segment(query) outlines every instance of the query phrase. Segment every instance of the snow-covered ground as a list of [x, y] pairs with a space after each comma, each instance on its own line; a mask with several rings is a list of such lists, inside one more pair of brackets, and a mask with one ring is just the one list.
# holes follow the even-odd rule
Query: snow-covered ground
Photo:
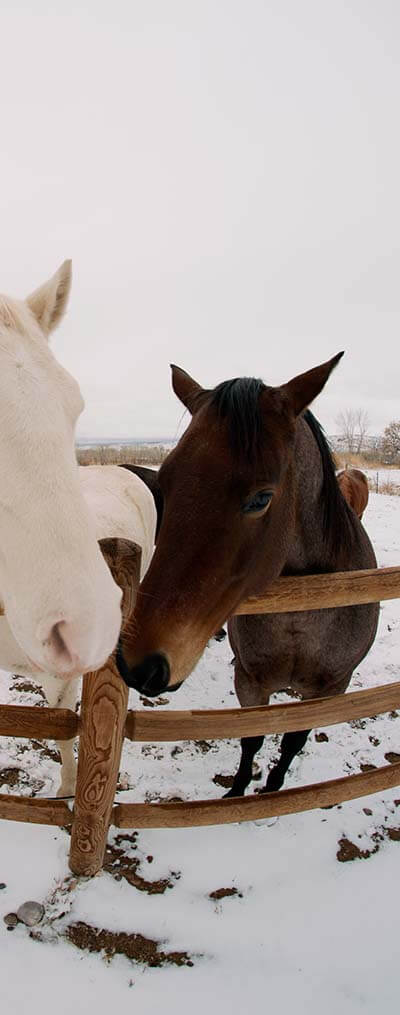
[[384, 467], [375, 469], [367, 468], [363, 469], [368, 478], [371, 489], [375, 492], [380, 492], [382, 488], [385, 493], [391, 492], [398, 494], [400, 493], [400, 469], [395, 468], [385, 469]]
[[[400, 826], [400, 788], [329, 809], [280, 818], [275, 824], [245, 824], [197, 829], [110, 833], [109, 870], [91, 880], [73, 879], [68, 870], [69, 837], [65, 830], [0, 821], [0, 897], [0, 996], [6, 1012], [107, 1012], [131, 1004], [142, 1015], [161, 1009], [165, 1015], [244, 1012], [252, 1008], [311, 1014], [396, 1012], [398, 1008], [398, 974]], [[225, 790], [212, 779], [232, 775], [240, 757], [237, 741], [124, 746], [120, 798], [126, 801], [220, 796]], [[357, 772], [365, 765], [380, 765], [400, 752], [400, 710], [390, 715], [328, 728], [322, 741], [315, 730], [285, 783], [288, 787]], [[55, 796], [58, 787], [59, 767], [53, 746], [4, 738], [0, 740], [0, 791]], [[226, 707], [234, 705], [229, 644], [212, 642], [196, 670], [179, 693], [159, 707]], [[400, 600], [382, 605], [379, 632], [373, 649], [354, 675], [352, 687], [367, 687], [400, 679]], [[375, 545], [381, 566], [400, 562], [400, 498], [371, 494], [364, 521]], [[78, 943], [97, 943], [92, 928], [110, 932], [97, 940], [121, 951], [154, 949], [133, 934], [157, 942], [162, 953], [186, 953], [157, 969], [117, 953], [111, 960], [105, 951], [93, 952], [79, 948]], [[29, 898], [45, 903], [46, 915], [32, 937], [23, 925], [7, 932], [1, 917]], [[27, 681], [0, 673], [0, 701], [40, 705], [40, 693]], [[269, 737], [257, 760], [263, 781], [270, 761], [276, 757], [279, 737]], [[130, 707], [138, 707], [137, 696], [132, 692]]]

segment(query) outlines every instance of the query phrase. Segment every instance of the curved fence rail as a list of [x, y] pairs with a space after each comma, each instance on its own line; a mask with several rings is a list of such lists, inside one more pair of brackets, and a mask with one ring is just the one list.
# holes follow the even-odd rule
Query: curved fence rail
[[150, 714], [142, 711], [128, 711], [124, 736], [135, 741], [172, 741], [196, 739], [219, 739], [296, 731], [332, 725], [354, 719], [359, 719], [400, 708], [400, 681], [361, 691], [351, 692], [335, 696], [298, 702], [238, 709], [177, 711], [157, 711]]
[[114, 824], [121, 828], [150, 828], [200, 826], [263, 819], [274, 816], [280, 816], [312, 809], [331, 806], [356, 798], [394, 787], [400, 784], [400, 762], [368, 772], [298, 788], [237, 798], [153, 804], [127, 804], [119, 803], [114, 807], [112, 819]]
[[[121, 828], [182, 827], [252, 820], [328, 806], [400, 785], [400, 762], [364, 773], [267, 795], [260, 794], [239, 798], [152, 804], [114, 803], [123, 738], [139, 741], [173, 741], [177, 740], [240, 737], [269, 733], [280, 733], [329, 725], [378, 714], [400, 708], [400, 682], [321, 699], [262, 707], [226, 710], [127, 712], [128, 690], [120, 679], [112, 657], [103, 669], [84, 678], [80, 718], [73, 711], [0, 705], [0, 735], [65, 740], [80, 736], [77, 790], [73, 809], [63, 800], [29, 798], [0, 794], [0, 818], [68, 827], [72, 826], [70, 860], [71, 869], [78, 874], [92, 875], [101, 869], [110, 822]], [[280, 578], [271, 584], [264, 596], [246, 600], [236, 612], [241, 614], [311, 610], [359, 604], [400, 597], [400, 566], [369, 571]], [[138, 547], [124, 540], [107, 540], [102, 547], [115, 578], [124, 590], [124, 623], [130, 622], [139, 582], [140, 552]]]

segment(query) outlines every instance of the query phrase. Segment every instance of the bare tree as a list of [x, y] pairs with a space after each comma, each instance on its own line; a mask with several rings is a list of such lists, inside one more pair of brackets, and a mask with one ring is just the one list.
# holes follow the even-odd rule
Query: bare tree
[[370, 421], [367, 412], [361, 408], [355, 409], [348, 408], [344, 410], [337, 416], [335, 421], [340, 435], [344, 442], [348, 451], [352, 453], [360, 453], [364, 445], [366, 434], [370, 426]]
[[384, 430], [382, 442], [382, 449], [383, 453], [389, 462], [395, 464], [400, 461], [400, 421], [392, 421]]
[[336, 425], [340, 436], [343, 440], [349, 452], [354, 452], [355, 448], [355, 430], [356, 422], [354, 409], [346, 409], [339, 413], [335, 420]]
[[362, 451], [366, 436], [371, 424], [367, 411], [359, 408], [355, 410], [356, 422], [356, 453], [360, 453]]

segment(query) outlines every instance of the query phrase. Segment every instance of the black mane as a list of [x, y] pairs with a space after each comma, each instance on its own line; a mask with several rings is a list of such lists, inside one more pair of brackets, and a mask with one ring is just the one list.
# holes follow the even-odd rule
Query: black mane
[[[219, 416], [228, 421], [232, 449], [240, 461], [244, 457], [249, 461], [255, 461], [262, 452], [263, 435], [262, 416], [260, 410], [260, 394], [267, 389], [262, 379], [243, 377], [222, 382], [210, 392], [210, 404], [215, 408]], [[321, 498], [323, 517], [323, 532], [325, 540], [334, 554], [351, 541], [352, 523], [352, 513], [337, 483], [334, 460], [329, 444], [323, 429], [310, 410], [305, 410], [303, 417], [310, 429], [317, 444], [321, 456], [323, 475]]]
[[210, 404], [214, 407], [221, 418], [228, 420], [230, 439], [233, 451], [240, 458], [245, 457], [251, 461], [258, 457], [262, 435], [262, 419], [259, 406], [260, 394], [267, 388], [261, 379], [242, 377], [223, 382], [216, 386], [211, 393]]
[[323, 529], [324, 537], [333, 552], [338, 552], [343, 545], [347, 545], [351, 541], [352, 521], [352, 512], [339, 487], [336, 476], [335, 465], [331, 449], [324, 431], [321, 425], [310, 410], [306, 410], [302, 416], [308, 425], [320, 451], [323, 473], [323, 482], [321, 492], [321, 498], [323, 513]]

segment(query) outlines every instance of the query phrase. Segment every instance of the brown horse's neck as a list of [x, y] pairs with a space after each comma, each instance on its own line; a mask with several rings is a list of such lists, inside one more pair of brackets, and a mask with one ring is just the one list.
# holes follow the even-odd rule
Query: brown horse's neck
[[284, 567], [284, 573], [312, 572], [324, 569], [328, 565], [329, 553], [324, 537], [322, 504], [323, 472], [321, 455], [312, 432], [304, 419], [299, 417], [296, 426], [294, 457], [294, 479], [296, 522], [292, 540]]
[[324, 474], [321, 453], [310, 427], [302, 416], [297, 420], [294, 456], [294, 478], [296, 513], [296, 524], [282, 573], [317, 573], [323, 571], [334, 571], [357, 567], [356, 561], [360, 558], [360, 568], [364, 558], [368, 541], [362, 529], [339, 495], [339, 503], [343, 513], [342, 530], [338, 532], [335, 551], [327, 538], [324, 526]]

